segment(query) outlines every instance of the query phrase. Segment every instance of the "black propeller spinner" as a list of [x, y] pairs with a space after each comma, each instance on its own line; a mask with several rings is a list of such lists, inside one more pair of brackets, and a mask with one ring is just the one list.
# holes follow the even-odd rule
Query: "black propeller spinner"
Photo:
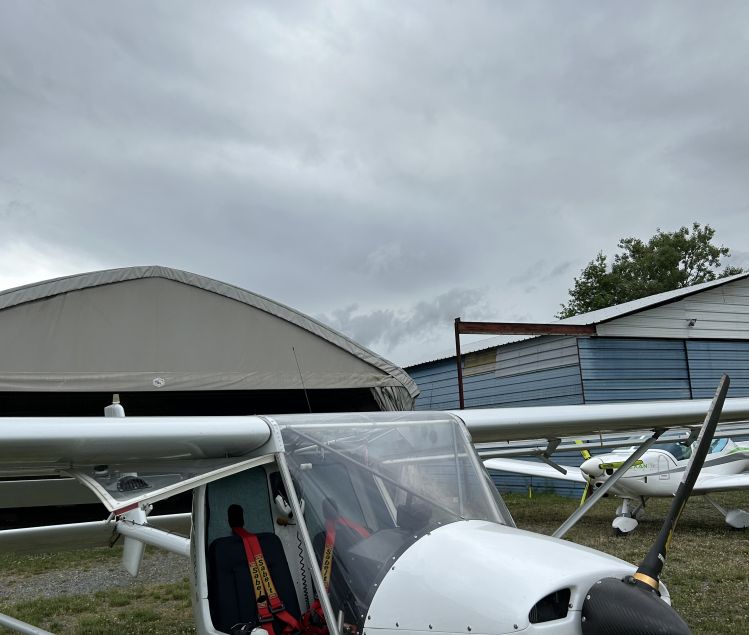
[[595, 583], [588, 592], [582, 611], [582, 631], [584, 635], [690, 635], [690, 629], [676, 611], [660, 599], [658, 579], [664, 565], [668, 549], [678, 520], [690, 495], [709, 449], [730, 383], [729, 377], [723, 374], [698, 438], [698, 447], [693, 455], [677, 490], [659, 535], [633, 576], [622, 579], [614, 578], [605, 578]]

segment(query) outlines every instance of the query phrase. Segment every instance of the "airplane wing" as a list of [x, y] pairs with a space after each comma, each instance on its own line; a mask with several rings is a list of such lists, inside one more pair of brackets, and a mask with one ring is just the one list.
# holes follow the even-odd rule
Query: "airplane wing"
[[[629, 447], [640, 444], [644, 438], [651, 436], [652, 431], [632, 430], [591, 435], [579, 435], [561, 438], [561, 442], [553, 448], [553, 453], [579, 453], [583, 450]], [[529, 457], [538, 455], [548, 451], [548, 439], [527, 439], [523, 441], [476, 443], [476, 449], [481, 459], [496, 458]], [[734, 438], [749, 436], [749, 422], [743, 422], [723, 424], [717, 428], [714, 438]], [[696, 426], [685, 426], [669, 430], [660, 437], [660, 442], [684, 442], [695, 438], [699, 430]]]
[[[301, 415], [285, 415], [269, 418], [259, 416], [143, 417], [0, 418], [0, 475], [18, 476], [53, 473], [74, 476], [93, 490], [112, 512], [121, 513], [140, 504], [160, 499], [247, 467], [281, 449], [282, 443], [273, 432], [278, 424], [335, 420], [342, 424], [404, 421], [425, 416], [418, 412], [381, 412]], [[465, 421], [474, 442], [509, 441], [644, 429], [667, 428], [701, 424], [709, 407], [711, 400], [681, 400], [683, 401], [464, 410], [448, 412]], [[726, 399], [721, 418], [723, 422], [749, 419], [749, 398]]]
[[693, 494], [705, 494], [713, 492], [726, 491], [742, 489], [749, 489], [749, 472], [730, 475], [715, 475], [703, 472], [698, 477], [693, 489]]
[[46, 466], [53, 470], [63, 465], [91, 463], [161, 461], [210, 459], [242, 456], [270, 440], [271, 432], [268, 422], [260, 417], [216, 417], [132, 417], [114, 418], [100, 417], [0, 418], [0, 470], [27, 469], [38, 470]]
[[[78, 465], [142, 463], [165, 464], [183, 460], [228, 459], [246, 456], [271, 440], [271, 426], [267, 418], [259, 416], [204, 416], [200, 417], [73, 417], [39, 418], [24, 417], [0, 418], [0, 474], [31, 474], [50, 473]], [[447, 411], [465, 421], [474, 442], [510, 441], [623, 431], [663, 429], [702, 424], [711, 400], [682, 400], [682, 401], [481, 409]], [[303, 419], [313, 422], [331, 417], [340, 422], [359, 423], [376, 419], [394, 421], [417, 417], [420, 413], [396, 412], [346, 413], [304, 415], [281, 415], [272, 418], [282, 427], [287, 419], [296, 424]], [[721, 422], [749, 420], [749, 398], [726, 399], [721, 418]]]
[[540, 462], [511, 459], [494, 458], [484, 461], [484, 464], [487, 469], [501, 471], [530, 476], [535, 476], [585, 484], [587, 481], [579, 467], [573, 466], [565, 466], [566, 474], [562, 473], [550, 466]]
[[[213, 480], [268, 461], [269, 454], [278, 450], [279, 442], [272, 434], [271, 425], [263, 417], [242, 417], [20, 418], [0, 419], [0, 476], [23, 477], [49, 473], [74, 477], [98, 497], [110, 511], [119, 514], [140, 504], [154, 502]], [[11, 483], [6, 488], [16, 499], [24, 490]], [[31, 479], [20, 483], [33, 489], [35, 482]], [[68, 486], [63, 478], [59, 482]]]
[[[460, 410], [448, 411], [464, 420], [471, 433], [474, 443], [535, 438], [550, 438], [585, 434], [637, 430], [653, 430], [702, 424], [712, 401], [698, 400], [604, 404], [592, 404], [568, 406], [542, 406], [538, 407]], [[739, 421], [749, 419], [749, 398], [734, 398], [725, 400], [720, 422]]]

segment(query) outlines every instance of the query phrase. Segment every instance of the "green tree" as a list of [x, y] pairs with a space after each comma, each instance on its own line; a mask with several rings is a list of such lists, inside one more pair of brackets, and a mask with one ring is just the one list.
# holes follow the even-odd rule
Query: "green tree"
[[715, 231], [712, 227], [693, 222], [691, 230], [685, 226], [674, 232], [664, 232], [660, 230], [646, 243], [635, 237], [622, 238], [617, 245], [621, 251], [615, 255], [610, 270], [607, 265], [607, 257], [600, 251], [574, 280], [574, 286], [569, 291], [569, 300], [555, 317], [564, 318], [656, 294], [744, 272], [741, 268], [729, 266], [721, 268], [721, 258], [730, 258], [730, 250], [726, 247], [713, 245], [712, 241]]

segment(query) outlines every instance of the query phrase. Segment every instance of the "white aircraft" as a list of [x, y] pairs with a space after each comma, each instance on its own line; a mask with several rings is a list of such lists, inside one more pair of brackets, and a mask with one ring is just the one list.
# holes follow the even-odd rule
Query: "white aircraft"
[[[613, 529], [618, 533], [624, 534], [633, 531], [644, 516], [646, 501], [652, 497], [673, 497], [695, 448], [693, 437], [680, 441], [676, 439], [655, 443], [625, 471], [619, 469], [648, 437], [638, 436], [631, 439], [628, 448], [615, 449], [610, 453], [592, 456], [588, 454], [580, 466], [563, 468], [533, 461], [505, 458], [492, 458], [483, 462], [488, 469], [579, 483], [586, 485], [583, 496], [602, 487], [609, 479], [617, 479], [610, 484], [609, 493], [622, 499], [612, 524]], [[727, 524], [735, 528], [749, 528], [749, 513], [740, 509], [725, 509], [708, 495], [713, 492], [749, 489], [749, 445], [741, 445], [728, 438], [714, 438], [692, 493], [703, 495], [724, 518]]]
[[[507, 440], [647, 428], [653, 420], [663, 427], [692, 425], [709, 415], [705, 425], [715, 426], [726, 390], [712, 401], [438, 412], [399, 412], [230, 417], [0, 419], [0, 470], [5, 474], [59, 473], [73, 476], [93, 490], [111, 512], [110, 520], [78, 525], [0, 531], [0, 549], [15, 551], [72, 545], [79, 537], [124, 537], [123, 563], [131, 573], [137, 574], [145, 545], [157, 546], [190, 557], [193, 610], [197, 633], [214, 635], [225, 633], [336, 635], [551, 633], [566, 634], [633, 633], [690, 633], [689, 628], [671, 607], [669, 593], [658, 578], [679, 508], [664, 527], [664, 541], [655, 545], [639, 569], [607, 554], [517, 528], [470, 442]], [[194, 492], [188, 537], [166, 531], [184, 519], [147, 516], [153, 503], [188, 489]], [[749, 398], [725, 401], [722, 420], [749, 419]], [[2, 614], [0, 625], [25, 633], [45, 632]], [[687, 478], [681, 497], [689, 496]]]

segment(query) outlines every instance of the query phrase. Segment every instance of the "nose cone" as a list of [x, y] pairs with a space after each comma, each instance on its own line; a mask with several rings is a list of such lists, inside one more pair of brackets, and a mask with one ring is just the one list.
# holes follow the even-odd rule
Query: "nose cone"
[[580, 467], [581, 471], [589, 477], [589, 478], [594, 479], [602, 476], [604, 472], [601, 467], [602, 462], [600, 458], [593, 457], [583, 462]]
[[635, 567], [610, 556], [563, 541], [492, 523], [474, 520], [451, 523], [433, 531], [413, 544], [389, 567], [374, 596], [366, 620], [366, 632], [401, 630], [435, 635], [480, 633], [495, 635], [517, 634], [531, 627], [530, 615], [533, 607], [552, 593], [568, 590], [570, 594], [562, 612], [567, 616], [548, 624], [539, 624], [545, 633], [579, 633], [580, 614], [587, 589], [604, 576], [623, 577], [632, 573]]

